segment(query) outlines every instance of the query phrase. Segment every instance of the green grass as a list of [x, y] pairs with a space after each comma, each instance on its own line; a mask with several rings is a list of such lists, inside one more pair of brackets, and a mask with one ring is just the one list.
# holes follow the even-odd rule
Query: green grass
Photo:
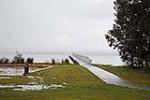
[[[34, 76], [39, 76], [43, 78], [44, 79], [44, 83], [49, 84], [58, 84], [67, 83], [65, 88], [61, 88], [53, 90], [51, 89], [39, 91], [25, 91], [23, 92], [19, 91], [15, 91], [8, 89], [1, 89], [0, 92], [0, 100], [150, 100], [150, 91], [139, 90], [137, 89], [132, 89], [125, 87], [116, 86], [112, 85], [108, 85], [103, 82], [95, 76], [89, 72], [89, 71], [78, 65], [53, 65], [55, 66], [51, 69], [48, 69], [48, 70], [30, 74]], [[20, 83], [24, 82], [26, 83], [29, 81], [33, 81], [25, 77], [15, 77], [13, 80], [14, 83]], [[10, 83], [7, 80], [6, 84], [8, 84], [13, 83], [12, 82], [10, 79]], [[0, 82], [2, 81], [1, 79]]]
[[136, 69], [132, 69], [124, 66], [125, 67], [118, 66], [104, 65], [95, 65], [97, 66], [108, 71], [113, 73], [121, 77], [134, 83], [137, 84], [145, 85], [150, 86], [150, 73], [142, 71]]
[[32, 80], [26, 77], [20, 76], [17, 77], [16, 75], [15, 77], [13, 77], [9, 79], [0, 79], [0, 84], [6, 84], [10, 85], [13, 84], [26, 84], [32, 81]]

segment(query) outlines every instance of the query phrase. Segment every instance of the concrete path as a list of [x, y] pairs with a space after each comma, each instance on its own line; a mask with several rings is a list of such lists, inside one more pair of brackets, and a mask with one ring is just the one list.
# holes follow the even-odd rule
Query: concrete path
[[88, 61], [83, 61], [86, 59], [84, 57], [84, 60], [81, 58], [79, 58], [83, 56], [78, 55], [74, 55], [72, 56], [77, 62], [78, 60], [78, 63], [87, 69], [99, 78], [108, 84], [112, 84], [116, 85], [125, 86], [131, 88], [135, 88], [147, 90], [150, 90], [150, 87], [136, 85], [128, 81], [123, 79], [116, 75], [114, 75], [114, 74], [100, 68], [92, 65], [92, 64], [86, 62]]
[[34, 70], [30, 70], [29, 73], [32, 73], [44, 70], [46, 70], [53, 67], [54, 66], [48, 66], [50, 67], [40, 68]]

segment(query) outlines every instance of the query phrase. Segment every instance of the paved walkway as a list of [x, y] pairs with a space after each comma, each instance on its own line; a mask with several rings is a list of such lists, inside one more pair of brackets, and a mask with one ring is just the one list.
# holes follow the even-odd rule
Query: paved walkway
[[73, 55], [73, 58], [77, 61], [78, 61], [80, 65], [81, 65], [87, 69], [99, 78], [108, 84], [112, 84], [116, 85], [125, 86], [131, 88], [135, 88], [147, 90], [150, 90], [150, 87], [136, 85], [128, 81], [123, 79], [116, 75], [114, 75], [114, 74], [100, 68], [92, 65], [89, 63], [88, 63], [81, 58], [80, 57], [80, 56]]
[[44, 70], [46, 70], [53, 67], [54, 66], [48, 66], [50, 67], [40, 68], [34, 70], [30, 70], [29, 73], [32, 73]]

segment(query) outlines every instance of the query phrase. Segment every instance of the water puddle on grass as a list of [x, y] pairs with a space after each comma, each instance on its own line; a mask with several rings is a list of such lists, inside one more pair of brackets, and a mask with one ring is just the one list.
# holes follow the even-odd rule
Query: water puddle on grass
[[[42, 77], [38, 76], [26, 76], [31, 79], [32, 79], [32, 82], [31, 82], [27, 84], [22, 84], [12, 85], [14, 84], [10, 85], [0, 85], [0, 89], [10, 89], [18, 91], [38, 91], [42, 90], [51, 89], [64, 88], [65, 87], [67, 83], [64, 82], [62, 86], [61, 84], [56, 84], [46, 85]], [[39, 81], [40, 83], [41, 84], [38, 83]]]
[[23, 75], [24, 71], [24, 69], [22, 68], [8, 68], [10, 67], [6, 68], [2, 67], [0, 69], [0, 75], [3, 76], [18, 76]]
[[[67, 83], [63, 83], [63, 85], [59, 84], [54, 84], [48, 85], [44, 84], [44, 81], [42, 77], [38, 76], [25, 76], [28, 77], [30, 79], [34, 80], [33, 81], [27, 84], [21, 84], [13, 85], [15, 84], [9, 85], [2, 85], [1, 83], [0, 87], [0, 91], [2, 89], [11, 89], [17, 91], [38, 91], [42, 90], [51, 89], [64, 88], [66, 84]], [[24, 68], [22, 67], [18, 68], [6, 67], [0, 67], [0, 79], [10, 79], [12, 75], [13, 76], [22, 76], [24, 72]], [[51, 68], [53, 67], [51, 66], [43, 68], [31, 68], [29, 69], [29, 73], [31, 73], [44, 70]]]
[[49, 85], [37, 84], [28, 84], [24, 85], [0, 85], [0, 89], [10, 89], [18, 91], [38, 91], [42, 90], [51, 89], [63, 88], [66, 86], [62, 85], [54, 84]]
[[[16, 66], [15, 68], [9, 67], [0, 67], [0, 76], [22, 76], [24, 72], [24, 68], [22, 67], [17, 68]], [[43, 68], [29, 68], [29, 73], [31, 73], [44, 70], [51, 68], [53, 67], [51, 66]]]

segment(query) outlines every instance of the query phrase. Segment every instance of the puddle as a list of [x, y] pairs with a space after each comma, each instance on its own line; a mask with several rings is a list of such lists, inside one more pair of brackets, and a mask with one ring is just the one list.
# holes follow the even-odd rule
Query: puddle
[[73, 58], [78, 61], [80, 65], [81, 65], [87, 69], [95, 75], [106, 83], [109, 84], [111, 84], [123, 86], [131, 88], [135, 88], [147, 90], [150, 90], [150, 87], [146, 86], [144, 86], [136, 85], [128, 81], [123, 79], [116, 75], [107, 71], [95, 66], [91, 65], [90, 62], [87, 61], [92, 61], [87, 59], [89, 58], [85, 57], [83, 59], [83, 57], [79, 55], [73, 54]]
[[48, 85], [32, 84], [27, 84], [25, 85], [0, 85], [0, 89], [10, 89], [18, 91], [38, 91], [42, 90], [51, 89], [63, 88], [66, 86], [54, 84]]
[[[0, 67], [0, 76], [22, 76], [24, 72], [24, 68], [23, 67], [19, 68], [5, 67], [7, 68], [3, 67]], [[45, 70], [53, 67], [51, 65], [50, 67], [42, 68], [31, 68], [29, 69], [29, 73], [37, 72], [38, 71]]]
[[[27, 84], [21, 85], [0, 85], [0, 89], [10, 89], [18, 91], [38, 91], [42, 90], [51, 89], [64, 88], [65, 87], [67, 83], [64, 82], [63, 85], [58, 84], [54, 84], [48, 85], [44, 84], [44, 82], [43, 78], [38, 76], [27, 76], [28, 78], [33, 79], [33, 81]], [[1, 78], [3, 79], [8, 78], [12, 78], [10, 77], [0, 77]], [[39, 84], [38, 82], [43, 83], [43, 84]]]
[[[17, 91], [38, 91], [42, 90], [51, 89], [64, 88], [66, 84], [67, 83], [63, 83], [63, 85], [58, 84], [54, 84], [48, 85], [44, 84], [44, 81], [42, 77], [36, 76], [26, 76], [29, 78], [33, 80], [33, 82], [27, 84], [21, 85], [0, 85], [0, 89], [11, 89]], [[0, 70], [0, 77], [1, 75], [0, 79], [8, 79], [12, 78], [8, 76], [22, 76], [24, 72], [24, 68], [14, 68], [10, 67], [12, 68], [8, 67], [4, 68], [5, 67], [1, 67]], [[31, 73], [44, 70], [51, 68], [53, 67], [51, 66], [43, 68], [31, 68], [29, 69], [29, 73]], [[42, 84], [37, 83], [39, 82]]]
[[2, 68], [1, 66], [0, 71], [0, 75], [3, 76], [19, 76], [23, 74], [24, 73], [24, 69], [22, 68]]

